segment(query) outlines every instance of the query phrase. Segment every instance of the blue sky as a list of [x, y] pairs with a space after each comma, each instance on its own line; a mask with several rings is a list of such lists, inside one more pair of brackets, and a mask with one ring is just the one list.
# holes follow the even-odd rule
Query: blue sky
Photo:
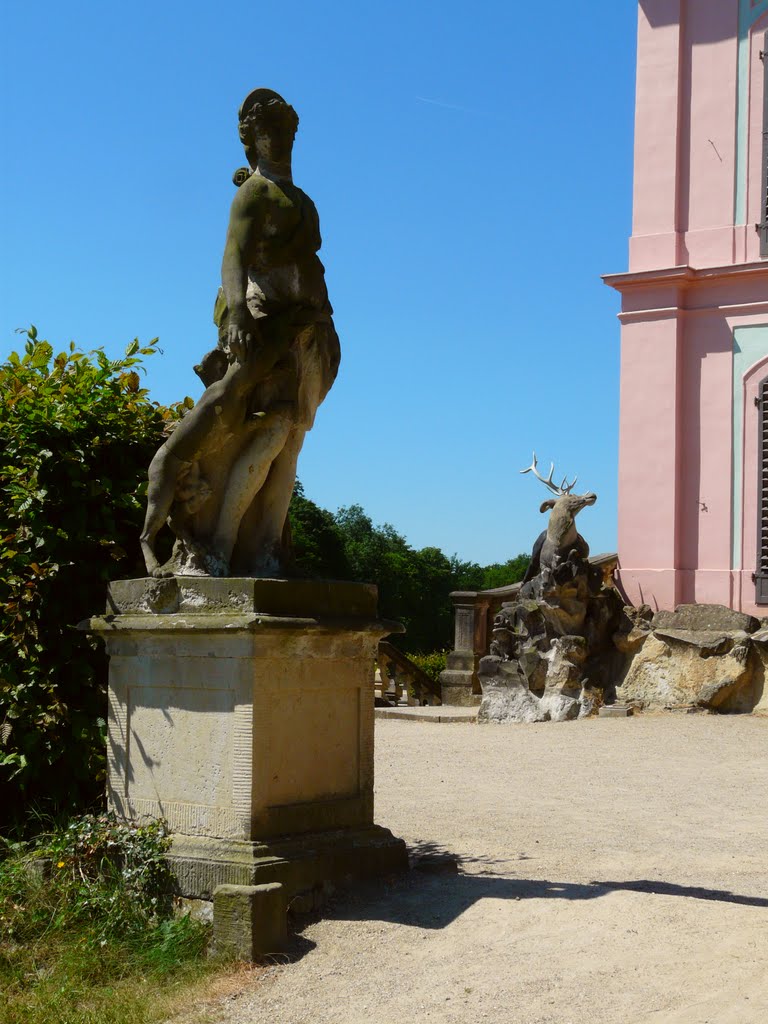
[[308, 496], [329, 509], [360, 502], [376, 523], [390, 522], [416, 547], [432, 545], [482, 563], [501, 561], [529, 547], [542, 525], [543, 487], [517, 470], [529, 464], [532, 450], [599, 496], [579, 521], [594, 550], [615, 550], [619, 351], [618, 296], [601, 283], [600, 274], [625, 270], [630, 221], [636, 5], [612, 0], [568, 4], [403, 0], [212, 6], [209, 2], [54, 3], [10, 1], [5, 10], [2, 46], [1, 283], [3, 358], [18, 342], [12, 331], [31, 322], [56, 346], [70, 341], [119, 353], [131, 339], [159, 336], [164, 354], [149, 361], [147, 379], [153, 398], [165, 402], [202, 392], [191, 367], [216, 340], [211, 319], [235, 170], [244, 160], [237, 136], [236, 108], [254, 86], [274, 87], [294, 105], [301, 119], [294, 156], [294, 178], [319, 207], [328, 284], [343, 351], [340, 373], [305, 444], [298, 470]]

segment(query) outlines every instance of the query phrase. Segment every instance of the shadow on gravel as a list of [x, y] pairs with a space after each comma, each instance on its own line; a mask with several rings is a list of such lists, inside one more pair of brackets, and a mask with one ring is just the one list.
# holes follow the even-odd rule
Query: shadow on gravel
[[302, 935], [298, 929], [290, 931], [288, 946], [285, 953], [282, 957], [277, 957], [271, 958], [276, 962], [289, 963], [293, 963], [297, 962], [310, 952], [316, 948], [316, 943]]
[[615, 882], [607, 881], [590, 883], [591, 885], [601, 887], [606, 891], [619, 891], [623, 890], [660, 895], [679, 896], [703, 900], [708, 900], [755, 907], [768, 907], [768, 898], [747, 896], [733, 893], [725, 890], [718, 890], [692, 886], [682, 886], [661, 881], [643, 880], [635, 880], [624, 882]]
[[488, 867], [503, 865], [507, 867], [510, 862], [506, 859], [484, 856], [458, 855], [436, 842], [424, 840], [417, 840], [408, 846], [409, 862], [411, 869], [420, 871], [429, 872], [450, 871], [449, 865], [453, 864], [453, 873], [457, 872], [462, 864], [482, 865]]
[[465, 874], [458, 871], [457, 860], [441, 848], [427, 843], [430, 849], [411, 850], [412, 871], [407, 874], [365, 884], [342, 894], [322, 916], [328, 919], [343, 920], [375, 920], [428, 929], [443, 929], [481, 899], [511, 900], [550, 899], [575, 900], [591, 900], [619, 891], [707, 900], [759, 908], [768, 907], [768, 898], [742, 895], [727, 891], [648, 880], [614, 881], [595, 881], [588, 883], [555, 882], [544, 879], [511, 878], [490, 874]]

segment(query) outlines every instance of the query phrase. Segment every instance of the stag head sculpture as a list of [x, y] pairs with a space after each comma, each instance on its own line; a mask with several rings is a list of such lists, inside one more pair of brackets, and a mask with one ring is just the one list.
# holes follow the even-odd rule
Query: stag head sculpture
[[597, 496], [591, 492], [579, 495], [572, 492], [578, 477], [569, 482], [565, 476], [560, 485], [554, 484], [554, 462], [546, 479], [538, 473], [535, 451], [531, 466], [521, 470], [523, 474], [532, 472], [537, 479], [541, 481], [554, 496], [544, 501], [540, 507], [540, 512], [551, 511], [547, 528], [538, 538], [534, 545], [530, 565], [525, 577], [525, 582], [537, 575], [542, 568], [553, 569], [573, 552], [583, 559], [589, 556], [589, 545], [576, 530], [575, 517], [581, 509], [596, 502]]

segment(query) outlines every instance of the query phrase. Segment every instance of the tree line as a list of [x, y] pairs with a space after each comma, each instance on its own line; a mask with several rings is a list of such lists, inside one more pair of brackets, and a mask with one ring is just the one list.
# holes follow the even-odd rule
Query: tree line
[[379, 611], [382, 616], [402, 622], [407, 633], [392, 639], [406, 652], [425, 654], [452, 646], [453, 612], [449, 594], [457, 590], [474, 591], [501, 587], [521, 580], [529, 564], [529, 554], [522, 553], [504, 562], [482, 566], [474, 562], [462, 560], [456, 555], [447, 556], [439, 547], [429, 546], [417, 550], [390, 524], [375, 526], [360, 504], [342, 507], [335, 514], [321, 508], [306, 497], [301, 483], [297, 481], [290, 509], [291, 530], [297, 565], [310, 574], [319, 577], [377, 583], [379, 590]]

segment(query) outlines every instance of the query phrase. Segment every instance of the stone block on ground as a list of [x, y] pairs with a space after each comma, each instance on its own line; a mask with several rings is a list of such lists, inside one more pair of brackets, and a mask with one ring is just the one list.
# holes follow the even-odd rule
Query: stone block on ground
[[284, 952], [288, 942], [287, 923], [287, 899], [285, 890], [282, 884], [274, 882], [255, 886], [218, 885], [213, 894], [213, 941], [216, 952], [229, 954], [243, 960], [253, 960], [259, 957]]
[[442, 702], [444, 706], [470, 707], [479, 704], [480, 696], [474, 692], [475, 680], [475, 659], [472, 652], [463, 652], [453, 651], [448, 654], [446, 668], [440, 673], [440, 678]]
[[758, 632], [750, 636], [750, 642], [755, 653], [756, 662], [755, 667], [755, 678], [753, 692], [753, 703], [749, 709], [760, 715], [768, 714], [768, 629], [764, 625]]
[[541, 722], [549, 720], [549, 714], [541, 705], [539, 699], [521, 684], [509, 684], [506, 680], [498, 678], [491, 680], [483, 680], [484, 693], [477, 717], [478, 722]]
[[624, 718], [633, 716], [634, 710], [631, 706], [625, 705], [605, 705], [600, 708], [598, 713], [599, 717], [606, 718]]
[[695, 706], [725, 710], [742, 710], [740, 703], [744, 694], [747, 710], [752, 687], [754, 667], [749, 637], [742, 631], [729, 636], [715, 630], [685, 631], [667, 627], [651, 635], [633, 660], [626, 677], [617, 692], [621, 701], [634, 703], [641, 707], [658, 709]]

